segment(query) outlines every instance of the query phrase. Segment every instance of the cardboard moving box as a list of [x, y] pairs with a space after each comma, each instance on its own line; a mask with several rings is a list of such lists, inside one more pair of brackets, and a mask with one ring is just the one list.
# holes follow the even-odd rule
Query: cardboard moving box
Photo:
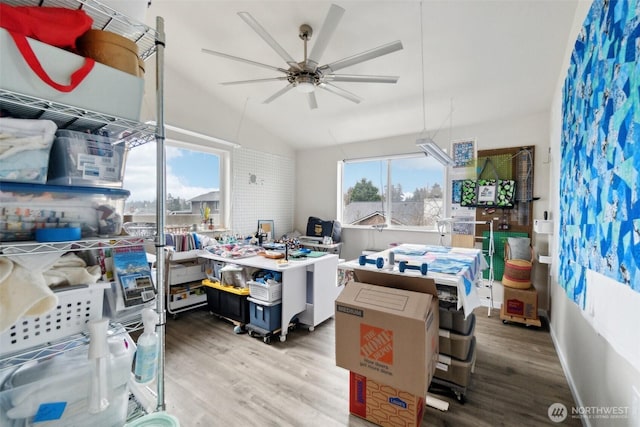
[[418, 396], [425, 396], [436, 368], [438, 353], [438, 304], [436, 287], [431, 279], [372, 272], [367, 279], [377, 283], [391, 282], [395, 287], [404, 286], [411, 289], [423, 290], [418, 292], [387, 287], [369, 283], [349, 282], [336, 301], [335, 327], [336, 343], [336, 365], [344, 368], [380, 383], [388, 385]]
[[504, 308], [505, 314], [530, 319], [537, 319], [537, 290], [532, 286], [527, 289], [520, 289], [504, 287]]
[[384, 427], [416, 427], [421, 425], [424, 411], [425, 398], [421, 396], [417, 396], [390, 386], [382, 384], [350, 371], [349, 396], [349, 409], [352, 414], [360, 417]]

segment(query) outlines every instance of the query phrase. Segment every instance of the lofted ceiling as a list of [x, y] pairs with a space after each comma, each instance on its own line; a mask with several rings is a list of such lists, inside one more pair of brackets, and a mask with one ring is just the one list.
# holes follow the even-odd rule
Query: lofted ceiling
[[[502, 120], [548, 110], [560, 74], [568, 38], [578, 0], [477, 0], [417, 1], [227, 1], [153, 0], [147, 14], [147, 22], [154, 26], [154, 16], [164, 17], [168, 44], [165, 53], [166, 122], [239, 142], [242, 127], [256, 125], [295, 148], [304, 149], [423, 132], [433, 134], [442, 129]], [[309, 43], [310, 51], [332, 2], [346, 9], [319, 63], [323, 65], [398, 40], [404, 45], [402, 50], [343, 69], [336, 73], [399, 76], [397, 84], [347, 82], [334, 84], [364, 99], [358, 104], [323, 90], [316, 90], [317, 109], [310, 109], [305, 94], [291, 90], [266, 105], [262, 102], [288, 84], [283, 81], [230, 85], [221, 82], [275, 77], [282, 75], [275, 71], [203, 53], [202, 47], [281, 68], [288, 68], [283, 59], [237, 15], [239, 11], [249, 12], [296, 61], [304, 60], [303, 41], [298, 37], [300, 24], [309, 24], [315, 32]], [[204, 104], [212, 111], [194, 113], [190, 106], [201, 109]]]

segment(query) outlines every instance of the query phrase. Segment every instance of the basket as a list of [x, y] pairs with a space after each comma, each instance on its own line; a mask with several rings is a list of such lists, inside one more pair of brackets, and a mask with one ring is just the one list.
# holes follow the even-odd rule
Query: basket
[[88, 330], [86, 323], [91, 320], [102, 318], [104, 290], [109, 287], [110, 283], [98, 283], [90, 285], [61, 291], [56, 293], [58, 300], [57, 306], [52, 310], [40, 316], [25, 316], [21, 318], [7, 330], [0, 334], [0, 356], [13, 353], [54, 341]]
[[250, 296], [254, 298], [262, 301], [271, 302], [279, 300], [282, 298], [282, 283], [276, 282], [268, 279], [267, 283], [263, 283], [254, 281], [249, 281], [249, 286]]
[[507, 287], [521, 289], [527, 289], [532, 285], [531, 279], [532, 263], [526, 260], [520, 259], [512, 259], [510, 260], [505, 260], [504, 273], [502, 279], [502, 284]]
[[136, 43], [124, 37], [109, 31], [93, 29], [87, 31], [77, 39], [77, 50], [80, 55], [91, 58], [103, 64], [138, 77], [139, 73], [138, 48]]

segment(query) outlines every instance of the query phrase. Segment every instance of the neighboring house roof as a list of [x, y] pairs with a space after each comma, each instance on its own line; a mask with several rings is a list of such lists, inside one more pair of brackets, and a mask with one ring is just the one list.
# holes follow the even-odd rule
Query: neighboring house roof
[[220, 201], [220, 192], [219, 190], [215, 190], [210, 192], [199, 195], [193, 198], [188, 200], [190, 202], [203, 202], [216, 201]]
[[[384, 212], [381, 210], [382, 206], [382, 202], [376, 201], [374, 202], [352, 202], [344, 207], [343, 216], [343, 220], [345, 224], [360, 225], [370, 224], [373, 217], [378, 216], [384, 217]], [[419, 219], [424, 218], [425, 212], [425, 203], [422, 201], [410, 202], [392, 202], [392, 223], [396, 225], [403, 225], [420, 223]]]

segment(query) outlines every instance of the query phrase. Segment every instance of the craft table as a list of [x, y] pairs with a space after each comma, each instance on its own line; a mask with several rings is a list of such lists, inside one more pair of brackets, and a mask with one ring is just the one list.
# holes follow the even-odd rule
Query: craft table
[[457, 289], [458, 309], [463, 308], [466, 317], [477, 307], [481, 305], [475, 284], [481, 277], [481, 271], [489, 267], [480, 250], [476, 249], [412, 244], [402, 244], [377, 253], [367, 255], [367, 259], [374, 260], [378, 258], [389, 259], [389, 253], [393, 251], [394, 265], [380, 268], [371, 264], [360, 265], [357, 259], [341, 263], [338, 268], [348, 270], [365, 269], [378, 271], [390, 274], [401, 274], [421, 276], [421, 271], [408, 269], [401, 273], [399, 269], [399, 261], [405, 261], [414, 266], [419, 266], [426, 262], [428, 271], [425, 277], [434, 279], [437, 285], [451, 286]]
[[312, 257], [296, 260], [289, 260], [287, 265], [278, 264], [277, 260], [257, 255], [244, 258], [232, 258], [213, 254], [205, 249], [199, 251], [198, 256], [220, 262], [231, 263], [242, 266], [282, 272], [282, 305], [280, 341], [285, 342], [288, 329], [287, 325], [297, 316], [299, 323], [307, 326], [311, 332], [316, 326], [334, 315], [334, 302], [343, 288], [337, 284], [337, 274], [338, 256], [334, 254], [327, 254], [317, 257]]

